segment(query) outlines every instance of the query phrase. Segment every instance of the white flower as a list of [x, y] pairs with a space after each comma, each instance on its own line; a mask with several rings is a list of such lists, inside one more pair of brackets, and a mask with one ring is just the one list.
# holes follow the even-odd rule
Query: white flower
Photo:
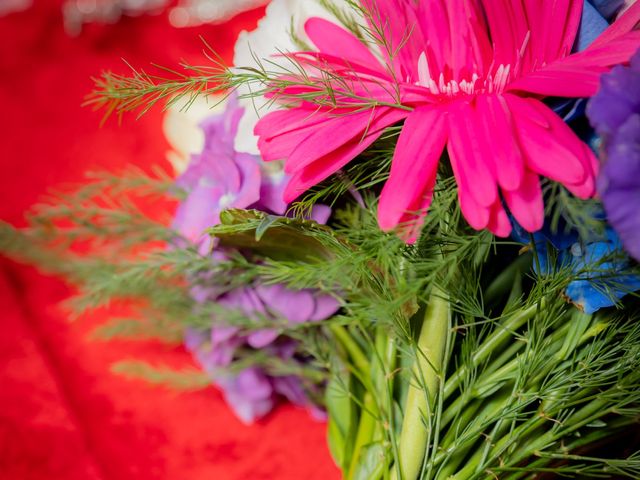
[[207, 23], [218, 24], [226, 21], [238, 14], [266, 4], [269, 0], [180, 0], [176, 6], [170, 10], [169, 15], [170, 23], [175, 27], [188, 27], [200, 25]]
[[32, 4], [32, 0], [0, 0], [0, 16], [8, 15], [10, 13], [22, 11], [28, 9]]
[[[321, 17], [338, 22], [317, 0], [273, 0], [267, 7], [265, 17], [260, 20], [256, 29], [250, 32], [242, 31], [235, 46], [234, 61], [235, 67], [259, 67], [256, 59], [267, 59], [280, 52], [295, 51], [299, 50], [290, 35], [291, 31], [299, 38], [304, 41], [309, 42], [304, 32], [304, 24], [310, 17]], [[235, 147], [236, 151], [258, 154], [257, 138], [253, 133], [253, 129], [259, 118], [269, 112], [269, 106], [264, 98], [240, 98], [240, 104], [246, 109], [240, 122], [235, 141]], [[242, 96], [250, 93], [249, 87], [243, 83], [238, 89], [238, 93]], [[346, 0], [340, 0], [333, 2], [339, 6], [344, 5]]]

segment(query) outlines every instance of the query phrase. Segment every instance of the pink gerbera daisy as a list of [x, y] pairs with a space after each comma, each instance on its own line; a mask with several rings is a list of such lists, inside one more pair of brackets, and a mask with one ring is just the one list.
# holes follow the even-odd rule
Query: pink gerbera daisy
[[[308, 71], [301, 82], [274, 91], [277, 100], [287, 101], [289, 107], [264, 116], [255, 128], [264, 160], [286, 159], [285, 170], [293, 176], [284, 195], [287, 203], [343, 167], [379, 138], [385, 128], [404, 120], [392, 162], [390, 176], [381, 193], [377, 218], [382, 229], [390, 230], [404, 224], [407, 241], [413, 241], [432, 198], [439, 159], [446, 147], [458, 187], [461, 211], [473, 229], [488, 229], [500, 236], [507, 236], [512, 228], [504, 205], [525, 229], [532, 232], [542, 228], [544, 208], [539, 175], [559, 182], [579, 198], [592, 197], [598, 165], [593, 153], [557, 115], [541, 101], [545, 96], [588, 97], [597, 92], [599, 76], [616, 64], [626, 62], [640, 45], [640, 31], [633, 30], [640, 18], [640, 2], [635, 4], [584, 51], [571, 53], [581, 17], [584, 0], [361, 0], [361, 5], [382, 53], [378, 56], [351, 32], [323, 19], [311, 18], [304, 29], [319, 51], [290, 54]], [[332, 90], [323, 100], [308, 94], [325, 90], [328, 82]]]

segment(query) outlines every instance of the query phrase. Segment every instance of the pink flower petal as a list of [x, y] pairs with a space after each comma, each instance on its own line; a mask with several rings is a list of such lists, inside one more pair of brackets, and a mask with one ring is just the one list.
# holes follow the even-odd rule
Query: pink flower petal
[[526, 171], [522, 182], [518, 189], [510, 191], [508, 190], [503, 190], [503, 196], [510, 211], [521, 226], [526, 230], [530, 232], [536, 232], [542, 228], [544, 221], [544, 205], [542, 191], [538, 177], [536, 174]]
[[627, 62], [640, 46], [640, 31], [635, 30], [611, 41], [597, 48], [590, 47], [583, 51], [577, 53], [555, 63], [558, 66], [564, 68], [608, 68], [614, 65]]
[[583, 154], [588, 158], [591, 168], [591, 172], [583, 182], [579, 182], [575, 184], [565, 184], [565, 187], [576, 196], [583, 199], [591, 198], [595, 195], [596, 187], [595, 182], [599, 169], [599, 163], [597, 158], [589, 147], [585, 144], [583, 144]]
[[392, 78], [387, 70], [376, 60], [377, 64], [364, 64], [351, 62], [342, 55], [335, 55], [324, 52], [306, 51], [300, 52], [288, 53], [284, 55], [299, 63], [313, 68], [317, 70], [315, 74], [320, 75], [323, 70], [331, 69], [347, 78], [352, 78], [359, 82], [365, 79], [371, 81], [383, 79], [388, 81]]
[[[382, 38], [377, 39], [378, 43], [387, 45], [389, 49], [383, 49], [383, 53], [389, 65], [393, 66], [396, 75], [403, 80], [409, 77], [417, 81], [417, 64], [419, 56], [427, 43], [420, 27], [420, 20], [417, 14], [417, 7], [414, 3], [403, 0], [361, 0], [361, 5], [366, 13], [365, 17], [373, 34]], [[429, 2], [435, 6], [438, 2]]]
[[470, 187], [462, 175], [459, 155], [453, 146], [450, 140], [447, 145], [447, 149], [455, 176], [458, 183], [458, 196], [461, 210], [463, 215], [472, 228], [479, 230], [483, 229], [488, 225], [490, 214], [490, 207], [480, 205], [474, 198], [470, 191]]
[[545, 96], [556, 96], [574, 98], [592, 96], [598, 89], [600, 75], [606, 71], [602, 69], [594, 69], [590, 71], [583, 68], [575, 69], [564, 69], [556, 67], [549, 67], [538, 70], [509, 84], [506, 90], [510, 92], [520, 91], [533, 93]]
[[[626, 62], [640, 46], [640, 31], [631, 31], [640, 20], [640, 3], [636, 2], [585, 50], [562, 58], [561, 51], [554, 56], [550, 56], [553, 52], [544, 40], [545, 36], [532, 35], [533, 41], [537, 46], [541, 41], [544, 46], [542, 52], [536, 56], [539, 67], [511, 83], [507, 89], [511, 91], [524, 91], [549, 96], [582, 97], [592, 96], [598, 89], [600, 75], [616, 64]], [[567, 50], [567, 42], [572, 36], [563, 41], [561, 49]], [[565, 35], [575, 22], [571, 21], [571, 25], [567, 25]]]
[[[505, 95], [510, 110], [514, 113], [513, 117], [519, 143], [522, 149], [528, 169], [565, 185], [581, 185], [593, 178], [591, 154], [584, 148], [584, 144], [570, 128], [551, 110], [538, 100], [517, 97], [512, 95]], [[529, 120], [534, 115], [544, 116], [550, 127], [544, 129], [539, 123]]]
[[512, 229], [511, 223], [499, 199], [492, 207], [490, 211], [490, 217], [487, 225], [487, 229], [499, 237], [508, 237]]
[[[458, 195], [461, 211], [464, 217], [472, 228], [476, 230], [482, 230], [487, 227], [490, 219], [491, 208], [478, 204], [470, 193], [468, 189], [459, 187]], [[449, 153], [453, 165], [454, 161], [455, 155], [450, 152]]]
[[544, 49], [538, 53], [538, 62], [548, 62], [569, 54], [573, 45], [580, 23], [583, 5], [583, 0], [554, 0], [551, 6], [541, 2], [538, 7], [546, 12], [546, 19], [544, 23], [544, 31], [536, 32], [532, 32], [532, 35], [543, 41]]
[[329, 118], [321, 124], [316, 125], [313, 132], [299, 142], [290, 155], [285, 164], [285, 172], [293, 173], [329, 154], [341, 146], [359, 137], [363, 137], [366, 131], [379, 131], [378, 121], [388, 113], [389, 107], [382, 107], [377, 109], [354, 113], [347, 113]]
[[640, 2], [636, 2], [631, 6], [611, 25], [591, 44], [587, 50], [596, 49], [629, 32], [635, 28], [640, 20]]
[[413, 219], [415, 221], [424, 216], [431, 201], [432, 193], [436, 178], [437, 166], [447, 139], [447, 131], [444, 112], [436, 107], [425, 106], [417, 109], [407, 118], [397, 143], [392, 163], [390, 175], [381, 193], [378, 211], [378, 223], [383, 230], [390, 230], [402, 223]]
[[[348, 163], [372, 144], [381, 134], [385, 128], [396, 123], [406, 117], [409, 111], [395, 109], [388, 109], [384, 115], [380, 117], [376, 123], [377, 130], [369, 129], [365, 135], [360, 134], [352, 138], [352, 140], [302, 168], [293, 175], [284, 193], [284, 200], [289, 203], [296, 199], [302, 193], [312, 186], [324, 180]], [[329, 136], [334, 132], [329, 131], [325, 134]]]
[[457, 168], [453, 168], [459, 186], [472, 194], [476, 202], [484, 206], [493, 205], [498, 197], [497, 186], [494, 171], [493, 158], [494, 154], [484, 131], [483, 124], [484, 119], [478, 117], [472, 105], [464, 101], [460, 101], [450, 107], [448, 116], [449, 124], [449, 149], [455, 151]]
[[291, 203], [299, 196], [308, 189], [324, 180], [339, 170], [367, 148], [377, 139], [381, 132], [376, 132], [366, 136], [359, 142], [351, 142], [340, 147], [324, 157], [309, 165], [292, 176], [284, 192], [283, 198], [287, 203]]
[[258, 145], [263, 160], [268, 161], [280, 160], [288, 157], [299, 143], [313, 132], [315, 126], [326, 121], [329, 117], [326, 112], [320, 112], [316, 109], [299, 108], [281, 110], [270, 113], [259, 120], [254, 130], [255, 134], [259, 136]]
[[291, 132], [308, 126], [314, 122], [319, 122], [324, 120], [329, 115], [325, 112], [319, 111], [319, 108], [310, 104], [308, 105], [302, 105], [298, 108], [284, 109], [271, 112], [261, 118], [254, 128], [254, 134], [258, 136], [263, 136], [267, 138], [271, 138]]
[[[473, 42], [478, 42], [477, 46], [484, 45], [488, 46], [487, 30], [484, 21], [478, 21], [485, 18], [478, 2], [474, 0], [448, 0], [442, 3], [446, 4], [450, 42], [450, 53], [446, 61], [452, 72], [452, 78], [459, 80], [465, 76], [482, 69], [483, 65], [488, 58], [483, 54], [487, 53], [483, 47], [476, 51], [473, 47]], [[423, 2], [429, 10], [433, 9], [438, 2]], [[435, 38], [427, 30], [428, 42]], [[431, 15], [431, 11], [425, 11], [423, 15]]]
[[496, 176], [499, 184], [503, 189], [512, 190], [517, 189], [524, 175], [524, 161], [516, 140], [511, 114], [505, 99], [500, 95], [479, 95], [476, 100], [476, 107], [478, 118], [483, 124], [485, 138], [491, 138], [491, 144], [493, 148], [494, 161], [496, 169]]
[[316, 47], [322, 52], [344, 58], [348, 62], [371, 66], [375, 68], [383, 68], [378, 61], [364, 44], [350, 32], [324, 19], [315, 17], [307, 20], [304, 27], [307, 34]]
[[[524, 40], [531, 28], [527, 23], [527, 16], [525, 12], [526, 7], [519, 1], [489, 0], [482, 0], [483, 5], [491, 35], [491, 39], [495, 53], [495, 61], [496, 65], [504, 64], [506, 65], [515, 63], [517, 53], [520, 49]], [[540, 8], [536, 7], [532, 13], [532, 16], [539, 13]]]

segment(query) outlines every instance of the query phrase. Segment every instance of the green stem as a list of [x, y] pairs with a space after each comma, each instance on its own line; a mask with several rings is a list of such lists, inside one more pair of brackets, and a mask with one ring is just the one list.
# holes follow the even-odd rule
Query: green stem
[[550, 463], [554, 461], [572, 459], [579, 460], [584, 460], [582, 456], [570, 454], [569, 452], [574, 452], [585, 446], [592, 446], [606, 439], [613, 439], [618, 438], [618, 434], [625, 432], [629, 426], [637, 424], [637, 419], [623, 417], [614, 420], [607, 424], [606, 428], [600, 429], [579, 437], [575, 440], [567, 444], [562, 446], [561, 451], [548, 453], [543, 455], [539, 452], [532, 453], [539, 459], [527, 463], [527, 470], [523, 471], [519, 470], [514, 472], [504, 480], [516, 480], [525, 476], [529, 476], [539, 468], [543, 468]]
[[352, 337], [344, 327], [339, 325], [331, 325], [330, 328], [332, 332], [341, 343], [347, 351], [358, 371], [365, 375], [368, 375], [370, 366], [369, 367], [369, 362], [366, 356]]
[[[509, 456], [509, 464], [516, 465], [528, 457], [535, 456], [537, 452], [545, 448], [554, 442], [560, 437], [565, 437], [569, 434], [594, 420], [610, 413], [602, 407], [606, 407], [606, 400], [597, 398], [565, 420], [561, 435], [556, 431], [548, 430], [544, 433], [535, 435], [535, 440], [528, 442]], [[477, 454], [459, 471], [450, 477], [450, 480], [467, 480], [476, 478], [484, 472], [484, 466], [492, 463], [499, 458], [516, 442], [521, 444], [523, 439], [531, 436], [551, 420], [545, 417], [536, 416], [508, 433], [497, 442], [491, 450], [491, 457], [481, 465]]]
[[[456, 446], [453, 451], [444, 453], [437, 457], [436, 461], [442, 464], [438, 472], [436, 480], [447, 479], [452, 475], [467, 456], [471, 449], [478, 441], [484, 439], [479, 435], [471, 435], [468, 440]], [[470, 423], [472, 417], [476, 418], [475, 422], [481, 425], [484, 418], [491, 418], [499, 414], [504, 407], [505, 402], [508, 402], [511, 397], [511, 392], [506, 392], [502, 391], [493, 395], [491, 399], [487, 402], [478, 402], [469, 408], [472, 413], [471, 418], [467, 417]], [[478, 411], [480, 404], [483, 408]]]
[[395, 369], [396, 359], [396, 347], [394, 338], [388, 336], [383, 328], [379, 327], [376, 333], [375, 342], [375, 350], [371, 358], [372, 368], [372, 375], [374, 379], [374, 384], [376, 396], [380, 403], [379, 408], [380, 412], [391, 412], [392, 398], [388, 396], [389, 389], [393, 390], [393, 376], [389, 373]]
[[[480, 394], [499, 382], [503, 382], [507, 379], [512, 378], [519, 367], [519, 360], [513, 357], [525, 344], [525, 342], [516, 342], [495, 360], [490, 363], [482, 372], [482, 379], [479, 379], [473, 387], [468, 389], [463, 392], [448, 406], [443, 415], [442, 424], [444, 426], [448, 425], [459, 413], [465, 411], [465, 406], [470, 402], [477, 398]], [[560, 348], [561, 341], [562, 343], [566, 335], [566, 331], [571, 327], [569, 322], [551, 335], [550, 340], [551, 343], [557, 343], [556, 348]], [[508, 363], [504, 364], [510, 357], [511, 359]]]
[[[587, 330], [591, 322], [591, 316], [579, 313], [572, 316], [572, 321], [567, 323], [554, 332], [549, 338], [549, 347], [555, 361], [549, 363], [530, 380], [528, 391], [534, 391], [545, 376], [556, 367], [577, 348], [593, 335]], [[496, 458], [495, 452], [499, 445], [507, 440], [512, 444], [515, 437], [521, 439], [536, 432], [539, 426], [545, 422], [545, 418], [537, 417], [528, 423], [529, 427], [523, 430], [519, 426], [519, 432], [516, 436], [515, 432], [508, 433], [492, 449], [493, 438], [505, 434], [505, 425], [500, 419], [496, 424], [488, 442], [483, 449], [478, 449], [468, 461], [464, 468], [451, 478], [465, 479], [482, 471], [490, 454], [494, 454], [492, 458]], [[522, 360], [514, 359], [497, 370], [483, 382], [487, 385], [509, 378], [519, 369]], [[525, 449], [529, 456], [536, 449], [531, 449], [532, 442], [537, 445], [541, 434], [533, 436], [537, 441], [527, 442]], [[511, 400], [511, 396], [499, 403], [496, 413], [505, 408]], [[513, 463], [512, 456], [509, 461]]]
[[477, 413], [485, 404], [484, 400], [476, 400], [465, 406], [465, 408], [450, 415], [451, 418], [454, 419], [452, 425], [447, 430], [444, 438], [441, 444], [441, 448], [445, 451], [458, 439], [463, 430], [469, 426], [469, 425], [477, 415]]
[[378, 423], [374, 415], [377, 410], [373, 396], [370, 391], [364, 394], [363, 405], [361, 411], [361, 415], [353, 451], [352, 459], [348, 473], [346, 477], [347, 480], [353, 480], [360, 464], [361, 453], [364, 446], [372, 442], [377, 423]]
[[[607, 404], [607, 399], [596, 398], [565, 420], [562, 430], [562, 436], [566, 436], [570, 433], [610, 413], [610, 411], [605, 408]], [[512, 458], [515, 464], [538, 451], [543, 449], [548, 445], [554, 442], [559, 436], [558, 432], [553, 430], [548, 430], [547, 432], [537, 437], [537, 439], [527, 444], [527, 446], [514, 454]], [[523, 436], [528, 434], [549, 419], [544, 418], [540, 418], [536, 425], [533, 425], [523, 432]]]
[[[386, 413], [387, 424], [382, 428], [387, 430], [386, 435], [390, 440], [393, 458], [398, 458], [399, 454], [399, 450], [398, 443], [396, 439], [396, 433], [394, 407], [394, 373], [398, 359], [397, 352], [397, 347], [394, 338], [392, 337], [387, 339], [386, 347], [384, 351], [383, 364], [383, 371], [385, 375], [385, 381], [383, 385], [384, 390], [383, 395], [386, 400], [384, 407], [381, 411]], [[389, 480], [390, 473], [387, 467], [384, 470], [385, 474], [384, 479]]]
[[[474, 388], [471, 394], [475, 397], [493, 386], [494, 384], [502, 382], [515, 376], [519, 369], [523, 360], [520, 358], [516, 357], [501, 367], [488, 374], [483, 371], [483, 378]], [[571, 327], [571, 323], [567, 322], [548, 337], [549, 350], [555, 355], [564, 347], [567, 334]], [[529, 383], [535, 384], [554, 368], [556, 364], [550, 362], [546, 368], [537, 373]], [[524, 351], [523, 355], [529, 354]]]
[[524, 325], [527, 321], [534, 317], [538, 310], [544, 308], [544, 301], [525, 309], [517, 312], [508, 317], [503, 324], [498, 327], [471, 357], [469, 366], [463, 365], [448, 379], [445, 385], [444, 395], [447, 399], [459, 386], [462, 380], [469, 370], [478, 367], [483, 361], [487, 359], [492, 352], [506, 341], [512, 336], [514, 332]]
[[441, 375], [443, 360], [447, 338], [450, 330], [451, 314], [450, 307], [447, 295], [440, 289], [434, 286], [425, 314], [417, 346], [417, 357], [414, 363], [411, 379], [409, 385], [399, 443], [399, 452], [398, 464], [392, 473], [391, 478], [396, 479], [399, 471], [401, 479], [412, 480], [418, 478], [428, 447], [428, 440], [431, 434], [431, 418]]
[[[350, 463], [345, 478], [351, 480], [362, 475], [362, 457], [365, 447], [373, 442], [385, 440], [384, 424], [391, 425], [393, 420], [392, 378], [388, 373], [389, 369], [395, 368], [396, 349], [395, 344], [388, 336], [383, 328], [378, 327], [373, 342], [374, 348], [368, 361], [370, 371], [362, 372], [368, 381], [363, 384], [367, 390], [364, 394], [360, 417]], [[379, 469], [381, 473], [387, 469], [387, 464]], [[357, 362], [362, 366], [364, 362], [361, 357]], [[355, 345], [350, 345], [352, 352]]]

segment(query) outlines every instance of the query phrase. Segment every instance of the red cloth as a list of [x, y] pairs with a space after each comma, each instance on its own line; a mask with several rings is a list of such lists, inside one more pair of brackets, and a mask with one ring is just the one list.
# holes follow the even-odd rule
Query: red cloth
[[[91, 328], [106, 318], [106, 311], [71, 324], [57, 303], [69, 295], [69, 288], [58, 279], [41, 275], [34, 269], [0, 259], [0, 453], [0, 478], [4, 480], [96, 480], [163, 479], [190, 480], [339, 478], [325, 445], [325, 426], [310, 419], [304, 411], [287, 405], [253, 427], [245, 427], [233, 416], [214, 387], [194, 393], [182, 393], [113, 375], [108, 368], [115, 361], [130, 358], [144, 359], [154, 364], [188, 367], [194, 366], [185, 350], [155, 342], [98, 342], [87, 338]], [[200, 33], [228, 60], [238, 31], [254, 26], [260, 12], [244, 14], [225, 26], [180, 30], [170, 29], [165, 16], [134, 17], [109, 26], [90, 26], [76, 39], [64, 35], [58, 1], [40, 2], [29, 11], [0, 19], [0, 160], [1, 164], [0, 219], [23, 225], [23, 214], [48, 188], [64, 182], [79, 181], [87, 169], [105, 168], [117, 171], [129, 163], [144, 166], [163, 164], [167, 145], [161, 134], [161, 112], [156, 110], [137, 122], [130, 116], [120, 128], [114, 121], [99, 129], [100, 115], [79, 107], [83, 97], [92, 88], [90, 77], [103, 69], [126, 72], [121, 57], [140, 67], [152, 62], [174, 66], [181, 58], [202, 61]]]

